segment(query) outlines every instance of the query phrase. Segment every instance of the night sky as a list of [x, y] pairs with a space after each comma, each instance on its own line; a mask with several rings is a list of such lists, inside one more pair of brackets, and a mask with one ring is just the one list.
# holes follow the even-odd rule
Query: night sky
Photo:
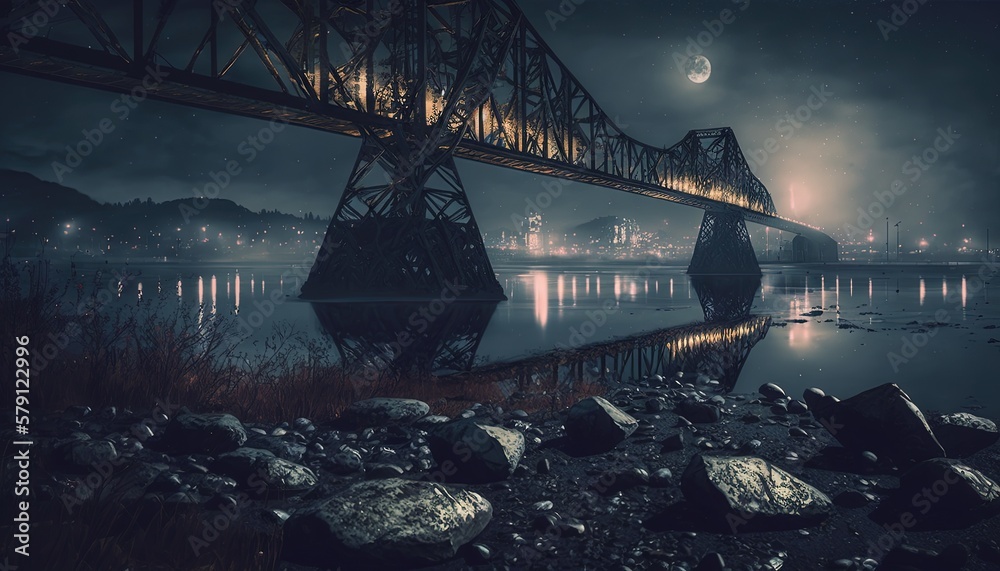
[[[633, 137], [656, 146], [672, 146], [690, 129], [732, 126], [746, 154], [751, 155], [773, 137], [778, 148], [753, 170], [769, 189], [781, 214], [824, 228], [839, 238], [848, 224], [858, 225], [858, 207], [866, 208], [898, 178], [907, 188], [874, 227], [883, 238], [885, 215], [902, 222], [904, 247], [923, 237], [936, 244], [970, 238], [981, 244], [989, 224], [1000, 237], [1000, 91], [996, 77], [1000, 55], [1000, 4], [988, 2], [899, 1], [894, 24], [894, 3], [844, 2], [705, 2], [563, 0], [521, 0], [521, 4], [534, 26], [607, 112]], [[264, 126], [264, 122], [147, 100], [137, 107], [87, 160], [60, 181], [105, 202], [150, 197], [157, 201], [192, 196], [192, 187], [236, 157], [239, 144]], [[264, 208], [332, 215], [360, 144], [356, 139], [290, 126], [255, 159], [221, 195], [255, 210]], [[47, 180], [56, 180], [51, 163], [65, 158], [65, 148], [104, 117], [117, 95], [9, 74], [0, 74], [3, 135], [0, 139], [0, 168], [23, 170]], [[660, 229], [665, 220], [674, 235], [692, 234], [701, 218], [700, 210], [573, 182], [544, 213], [546, 222], [560, 228], [606, 214], [634, 217], [646, 228]], [[458, 164], [482, 230], [490, 231], [509, 223], [511, 213], [524, 211], [527, 199], [543, 192], [543, 177], [462, 161]], [[678, 65], [691, 39], [711, 61], [712, 75], [704, 84], [691, 83]], [[956, 134], [932, 164], [907, 163], [933, 145], [940, 131]], [[817, 90], [828, 95], [817, 109], [800, 109]], [[725, 8], [731, 10], [730, 23], [712, 24]], [[913, 13], [902, 22], [902, 7]]]

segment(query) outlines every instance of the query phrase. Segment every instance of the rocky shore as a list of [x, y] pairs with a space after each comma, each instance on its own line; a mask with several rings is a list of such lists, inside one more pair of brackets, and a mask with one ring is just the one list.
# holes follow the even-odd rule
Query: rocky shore
[[432, 415], [429, 405], [415, 400], [373, 399], [356, 403], [334, 423], [315, 423], [302, 417], [277, 425], [247, 424], [230, 415], [161, 406], [151, 412], [75, 407], [41, 418], [34, 428], [46, 473], [33, 478], [35, 500], [62, 505], [66, 513], [100, 502], [124, 502], [139, 514], [169, 506], [193, 511], [204, 524], [184, 540], [192, 553], [209, 552], [220, 535], [236, 525], [282, 538], [278, 569], [427, 569], [810, 570], [1000, 570], [1000, 451], [996, 423], [965, 412], [923, 413], [897, 385], [883, 385], [843, 400], [813, 388], [796, 400], [773, 383], [747, 395], [723, 394], [715, 380], [680, 376], [667, 379], [658, 376], [615, 386], [603, 397], [591, 397], [556, 415], [476, 404], [454, 418]]

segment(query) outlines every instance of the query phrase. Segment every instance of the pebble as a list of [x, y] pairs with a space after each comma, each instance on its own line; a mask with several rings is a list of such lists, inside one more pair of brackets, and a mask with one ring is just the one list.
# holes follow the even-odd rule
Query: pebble
[[672, 478], [672, 473], [670, 469], [666, 468], [661, 468], [654, 471], [650, 477], [650, 485], [657, 487], [667, 487], [671, 484]]
[[548, 458], [543, 458], [538, 461], [536, 468], [537, 473], [542, 475], [551, 473], [551, 466], [550, 462]]
[[552, 510], [554, 506], [553, 502], [548, 500], [547, 500], [537, 502], [532, 505], [532, 509], [537, 512], [543, 512]]
[[789, 413], [796, 414], [802, 414], [807, 413], [809, 409], [807, 405], [801, 401], [792, 399], [788, 404], [787, 407]]
[[759, 386], [758, 392], [767, 400], [773, 401], [786, 396], [785, 391], [779, 386], [773, 383], [767, 383]]

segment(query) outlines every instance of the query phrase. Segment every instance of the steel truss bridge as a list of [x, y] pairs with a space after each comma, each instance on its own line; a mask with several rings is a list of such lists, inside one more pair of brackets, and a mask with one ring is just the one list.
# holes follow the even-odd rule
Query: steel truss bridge
[[556, 56], [511, 0], [13, 0], [0, 4], [0, 70], [232, 114], [282, 122], [362, 138], [362, 147], [302, 295], [313, 299], [435, 297], [448, 284], [460, 283], [466, 299], [503, 299], [455, 163], [455, 157], [573, 180], [705, 209], [704, 219], [689, 271], [693, 274], [760, 274], [745, 224], [745, 220], [794, 233], [794, 261], [837, 261], [837, 243], [820, 230], [779, 216], [765, 186], [752, 174], [731, 128], [693, 130], [671, 147], [647, 145], [624, 134]]

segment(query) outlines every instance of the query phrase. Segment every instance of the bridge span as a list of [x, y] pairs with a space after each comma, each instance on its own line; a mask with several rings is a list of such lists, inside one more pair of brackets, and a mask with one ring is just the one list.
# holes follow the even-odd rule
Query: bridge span
[[390, 297], [418, 292], [434, 297], [448, 281], [464, 284], [468, 298], [503, 299], [455, 163], [456, 157], [605, 187], [704, 209], [705, 215], [689, 270], [693, 274], [760, 274], [745, 220], [794, 233], [795, 261], [837, 261], [838, 244], [821, 230], [780, 216], [764, 184], [752, 174], [731, 128], [692, 130], [679, 142], [669, 147], [646, 144], [625, 135], [534, 29], [513, 0], [73, 0], [62, 3], [13, 0], [0, 6], [0, 30], [9, 41], [0, 47], [0, 70], [249, 117], [276, 121], [362, 138], [362, 147], [302, 295], [309, 298]]

